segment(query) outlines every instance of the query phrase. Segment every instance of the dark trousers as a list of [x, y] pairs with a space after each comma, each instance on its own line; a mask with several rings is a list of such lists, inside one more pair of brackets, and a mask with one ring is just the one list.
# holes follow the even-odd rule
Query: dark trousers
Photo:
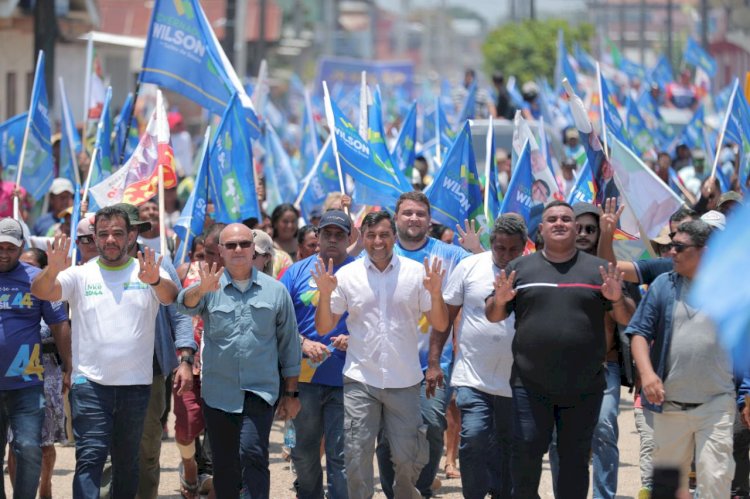
[[270, 489], [269, 450], [269, 437], [274, 415], [274, 407], [252, 392], [246, 392], [242, 413], [231, 413], [209, 407], [204, 400], [203, 408], [207, 431], [211, 444], [214, 474], [214, 490], [218, 499], [235, 499], [240, 496], [240, 491], [244, 488], [243, 497], [253, 499], [268, 499]]
[[567, 499], [586, 499], [589, 482], [588, 464], [593, 433], [597, 423], [603, 392], [558, 398], [532, 391], [524, 387], [513, 387], [513, 439], [511, 465], [511, 471], [513, 487], [513, 498], [520, 499], [539, 498], [538, 491], [542, 468], [542, 459], [550, 444], [553, 428], [556, 428], [560, 470], [557, 485], [558, 496]]

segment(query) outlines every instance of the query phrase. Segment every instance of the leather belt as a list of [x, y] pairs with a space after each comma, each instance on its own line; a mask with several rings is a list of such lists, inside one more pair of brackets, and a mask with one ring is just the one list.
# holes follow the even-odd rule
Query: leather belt
[[689, 410], [694, 409], [704, 404], [702, 403], [685, 403], [674, 401], [668, 401], [667, 403], [671, 404], [677, 407], [682, 411], [686, 411]]

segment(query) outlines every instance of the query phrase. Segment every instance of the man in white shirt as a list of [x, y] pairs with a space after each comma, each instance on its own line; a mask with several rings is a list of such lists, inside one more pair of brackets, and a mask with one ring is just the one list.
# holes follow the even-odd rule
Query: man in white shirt
[[[457, 332], [458, 348], [450, 384], [457, 390], [456, 403], [461, 412], [461, 442], [459, 451], [463, 495], [468, 499], [481, 499], [489, 495], [499, 498], [510, 498], [511, 488], [510, 470], [512, 411], [512, 394], [509, 382], [513, 362], [511, 346], [515, 332], [513, 315], [497, 324], [489, 323], [484, 312], [485, 299], [493, 290], [493, 278], [512, 260], [522, 255], [527, 237], [527, 231], [524, 221], [516, 215], [508, 214], [497, 219], [490, 236], [491, 250], [462, 260], [453, 271], [443, 292], [451, 324], [463, 309]], [[450, 332], [434, 330], [431, 337], [428, 364], [439, 372], [441, 352]]]
[[146, 248], [144, 254], [138, 253], [138, 261], [128, 255], [128, 248], [135, 243], [137, 232], [130, 224], [128, 214], [119, 208], [109, 207], [97, 211], [94, 227], [98, 257], [81, 266], [71, 267], [68, 255], [71, 239], [61, 234], [48, 247], [48, 266], [34, 279], [31, 292], [40, 299], [69, 301], [72, 312], [72, 385], [70, 394], [73, 428], [76, 441], [76, 468], [73, 480], [73, 496], [79, 498], [98, 498], [105, 459], [111, 450], [113, 468], [112, 497], [135, 497], [138, 485], [138, 452], [153, 376], [152, 371], [155, 337], [155, 325], [159, 304], [171, 304], [177, 296], [177, 288], [155, 258], [154, 251]]
[[436, 259], [429, 265], [425, 258], [424, 265], [393, 254], [396, 233], [394, 221], [386, 211], [369, 213], [362, 222], [363, 240], [367, 256], [342, 268], [333, 275], [333, 262], [319, 262], [313, 275], [320, 294], [315, 320], [317, 332], [323, 336], [334, 328], [345, 311], [349, 313], [346, 322], [350, 337], [344, 369], [345, 453], [349, 499], [370, 498], [374, 493], [372, 460], [382, 414], [385, 434], [389, 441], [395, 470], [394, 493], [396, 497], [420, 499], [420, 495], [414, 484], [427, 459], [428, 452], [424, 426], [420, 411], [420, 383], [423, 377], [419, 361], [417, 324], [423, 312], [434, 329], [443, 330], [448, 327], [448, 313], [441, 294], [443, 274], [441, 263]]

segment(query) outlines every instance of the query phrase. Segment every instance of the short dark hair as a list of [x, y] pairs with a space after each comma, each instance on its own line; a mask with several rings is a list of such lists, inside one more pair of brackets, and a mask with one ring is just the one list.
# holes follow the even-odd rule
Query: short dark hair
[[97, 211], [95, 215], [94, 229], [96, 232], [99, 220], [110, 220], [114, 218], [121, 218], [125, 223], [126, 232], [130, 232], [132, 228], [129, 216], [127, 212], [120, 208], [115, 206], [108, 206]]
[[363, 235], [367, 230], [367, 229], [372, 227], [384, 220], [388, 220], [390, 223], [391, 229], [394, 234], [396, 233], [396, 229], [395, 222], [393, 218], [389, 212], [384, 210], [374, 211], [367, 214], [362, 221], [361, 225]]
[[687, 206], [683, 205], [676, 211], [670, 216], [669, 223], [675, 223], [684, 220], [685, 218], [689, 218], [693, 220], [698, 219], [697, 212], [691, 208]]
[[218, 242], [221, 231], [227, 226], [227, 224], [218, 222], [211, 225], [203, 235], [204, 239], [204, 244], [209, 241], [214, 242], [214, 241]]
[[437, 223], [432, 224], [430, 231], [430, 236], [436, 239], [441, 239], [444, 234], [450, 227]]
[[692, 243], [699, 247], [705, 246], [712, 233], [712, 227], [701, 219], [684, 222], [678, 226], [677, 233], [686, 233], [690, 238]]
[[302, 244], [307, 234], [311, 232], [317, 233], [318, 229], [313, 224], [308, 224], [298, 229], [297, 234], [297, 241], [300, 246]]
[[40, 268], [45, 269], [43, 268], [47, 267], [48, 261], [46, 252], [38, 248], [29, 248], [24, 250], [22, 254], [30, 254], [38, 264]]
[[528, 237], [528, 231], [525, 222], [522, 217], [516, 214], [509, 213], [502, 215], [495, 220], [490, 237], [490, 242], [492, 243], [498, 235], [504, 234], [510, 236], [517, 235], [521, 238], [522, 244], [525, 244]]
[[271, 215], [271, 224], [275, 231], [276, 224], [283, 216], [287, 212], [292, 211], [298, 219], [300, 216], [300, 212], [293, 204], [289, 203], [283, 203], [275, 207]]
[[199, 245], [205, 245], [205, 238], [202, 234], [192, 239], [191, 246], [191, 251], [189, 252], [194, 253]]
[[552, 208], [557, 207], [565, 207], [573, 211], [573, 210], [572, 206], [568, 203], [564, 201], [560, 200], [554, 200], [545, 205], [545, 206], [543, 210], [542, 215], [547, 211]]
[[411, 192], [406, 192], [400, 195], [396, 203], [395, 208], [395, 213], [398, 213], [401, 205], [403, 202], [408, 200], [417, 202], [425, 205], [427, 208], [428, 216], [431, 212], [431, 208], [430, 201], [424, 193], [420, 191], [409, 191]]

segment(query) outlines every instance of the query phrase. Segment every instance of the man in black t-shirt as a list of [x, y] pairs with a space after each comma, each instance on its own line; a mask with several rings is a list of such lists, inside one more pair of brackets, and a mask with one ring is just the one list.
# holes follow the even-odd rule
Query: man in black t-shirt
[[537, 498], [543, 457], [550, 443], [552, 432], [556, 427], [560, 467], [557, 492], [567, 499], [585, 498], [588, 490], [588, 462], [592, 436], [597, 420], [605, 383], [603, 362], [606, 350], [604, 316], [609, 309], [617, 322], [627, 322], [628, 311], [621, 291], [622, 277], [604, 260], [577, 250], [575, 216], [570, 204], [555, 200], [545, 207], [539, 229], [545, 243], [543, 251], [513, 261], [495, 280], [493, 293], [486, 301], [487, 320], [497, 322], [515, 313], [516, 332], [512, 347], [514, 362], [510, 380], [513, 392], [513, 454], [511, 464], [514, 498]]

